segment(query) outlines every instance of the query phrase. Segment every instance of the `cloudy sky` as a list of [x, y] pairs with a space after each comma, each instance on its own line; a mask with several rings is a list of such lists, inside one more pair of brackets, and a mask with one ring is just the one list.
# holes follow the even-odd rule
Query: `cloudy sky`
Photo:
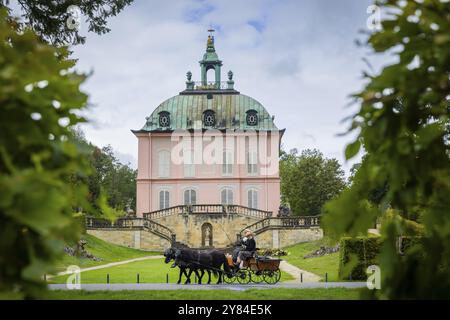
[[137, 0], [116, 17], [109, 20], [110, 33], [99, 36], [88, 32], [83, 24], [80, 32], [88, 37], [86, 44], [73, 48], [75, 57], [79, 59], [78, 69], [94, 72], [83, 88], [89, 95], [93, 107], [89, 113], [92, 123], [83, 127], [87, 138], [98, 146], [111, 145], [121, 160], [136, 166], [137, 140], [129, 129], [139, 129], [144, 125], [145, 119], [159, 103], [183, 90], [185, 85], [185, 73], [192, 70], [194, 80], [199, 80], [200, 70], [198, 63], [205, 51], [207, 30], [211, 25], [216, 29], [215, 38], [216, 49], [223, 64], [222, 77], [226, 79], [226, 71], [233, 70], [236, 89], [260, 101], [275, 118], [276, 126], [287, 129], [283, 141], [285, 149], [319, 148], [327, 157], [336, 157], [348, 172], [351, 164], [344, 161], [343, 152], [346, 143], [351, 140], [351, 136], [337, 137], [339, 133], [345, 132], [348, 124], [340, 122], [356, 108], [347, 106], [350, 101], [349, 95], [362, 87], [361, 71], [368, 68], [361, 58], [367, 56], [376, 67], [382, 65], [383, 59], [368, 55], [368, 50], [355, 46], [355, 39], [364, 39], [359, 30], [367, 30], [369, 0], [344, 0], [336, 1], [314, 0], [261, 0], [229, 1], [190, 0], [152, 1]]

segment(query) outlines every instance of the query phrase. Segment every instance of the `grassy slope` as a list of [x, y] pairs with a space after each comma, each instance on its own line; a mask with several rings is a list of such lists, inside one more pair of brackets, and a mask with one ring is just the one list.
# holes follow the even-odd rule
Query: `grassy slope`
[[325, 273], [328, 273], [328, 281], [338, 281], [339, 252], [327, 255], [305, 259], [303, 257], [307, 254], [320, 248], [320, 246], [330, 246], [335, 245], [326, 238], [320, 240], [311, 242], [303, 243], [284, 248], [291, 254], [282, 258], [301, 269], [314, 273], [320, 276], [324, 279], [325, 277]]
[[82, 237], [87, 241], [86, 250], [95, 256], [101, 258], [101, 261], [96, 261], [89, 259], [70, 256], [66, 254], [57, 266], [58, 271], [62, 271], [70, 265], [77, 265], [82, 268], [90, 267], [109, 263], [147, 256], [156, 254], [158, 253], [139, 250], [135, 249], [112, 244], [104, 241], [91, 235], [86, 234]]
[[160, 291], [156, 290], [152, 291], [53, 291], [48, 293], [47, 299], [70, 300], [70, 299], [91, 300], [99, 300], [103, 299], [110, 300], [225, 300], [245, 300], [250, 299], [273, 300], [352, 300], [359, 299], [363, 289], [330, 288], [326, 289], [269, 289], [265, 290], [251, 289], [242, 292], [227, 290], [180, 290]]
[[[165, 283], [167, 273], [169, 276], [169, 282], [174, 283], [178, 280], [179, 270], [178, 268], [170, 268], [171, 263], [166, 265], [162, 259], [152, 259], [129, 263], [122, 265], [84, 272], [81, 273], [81, 283], [106, 283], [107, 274], [110, 274], [110, 283], [136, 283], [138, 272], [139, 274], [141, 283]], [[49, 280], [49, 283], [65, 283], [67, 276], [59, 276]], [[294, 279], [287, 273], [282, 273], [281, 281]], [[212, 282], [218, 281], [213, 275], [212, 277]], [[207, 275], [202, 279], [205, 283], [207, 280]], [[193, 275], [190, 280], [194, 280]]]

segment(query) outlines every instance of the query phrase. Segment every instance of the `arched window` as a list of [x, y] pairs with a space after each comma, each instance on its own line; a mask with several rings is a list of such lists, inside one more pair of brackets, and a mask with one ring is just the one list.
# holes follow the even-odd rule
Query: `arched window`
[[170, 125], [170, 113], [166, 111], [163, 111], [159, 113], [159, 126], [163, 128], [171, 126]]
[[254, 126], [258, 125], [258, 115], [256, 110], [249, 110], [245, 113], [247, 113], [246, 118], [246, 122], [248, 126]]
[[158, 165], [158, 169], [159, 177], [169, 177], [170, 175], [170, 152], [166, 150], [161, 150], [163, 151], [160, 151], [158, 155], [159, 155], [158, 160], [159, 161]]
[[160, 206], [159, 204], [160, 209], [164, 209], [169, 208], [169, 191], [165, 190], [161, 190], [159, 193], [159, 200]]
[[196, 203], [196, 191], [193, 189], [188, 189], [184, 191], [184, 204], [187, 205], [195, 205]]
[[233, 191], [229, 188], [223, 188], [221, 192], [221, 204], [224, 205], [232, 205], [233, 203]]
[[210, 127], [214, 126], [216, 122], [215, 113], [213, 110], [206, 110], [203, 115], [203, 120], [204, 126], [209, 127]]
[[224, 151], [223, 154], [222, 175], [231, 175], [233, 172], [233, 156], [232, 152], [228, 151]]
[[248, 207], [255, 209], [258, 209], [258, 193], [255, 189], [251, 189], [249, 190], [248, 191]]

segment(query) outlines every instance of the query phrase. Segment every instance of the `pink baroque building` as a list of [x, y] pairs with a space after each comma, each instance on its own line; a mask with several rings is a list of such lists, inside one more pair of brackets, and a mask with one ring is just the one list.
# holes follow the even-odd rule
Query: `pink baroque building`
[[[274, 117], [269, 114], [264, 106], [256, 100], [235, 90], [232, 71], [228, 71], [228, 81], [221, 82], [221, 72], [222, 62], [215, 51], [213, 35], [208, 35], [206, 52], [200, 62], [201, 72], [201, 81], [197, 82], [191, 81], [192, 73], [188, 71], [185, 90], [161, 103], [146, 119], [145, 125], [139, 130], [132, 130], [138, 140], [137, 213], [138, 218], [146, 213], [169, 209], [177, 206], [222, 205], [243, 210], [266, 211], [276, 215], [280, 205], [280, 182], [278, 164], [280, 142], [285, 129], [279, 130], [274, 123]], [[213, 80], [206, 77], [210, 74], [214, 76]]]

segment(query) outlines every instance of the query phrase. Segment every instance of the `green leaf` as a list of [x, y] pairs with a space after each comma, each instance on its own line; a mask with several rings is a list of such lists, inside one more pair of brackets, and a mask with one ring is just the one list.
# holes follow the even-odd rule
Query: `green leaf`
[[346, 149], [345, 150], [345, 156], [347, 160], [352, 158], [359, 152], [361, 145], [360, 141], [358, 140], [357, 140], [352, 143], [347, 145]]

